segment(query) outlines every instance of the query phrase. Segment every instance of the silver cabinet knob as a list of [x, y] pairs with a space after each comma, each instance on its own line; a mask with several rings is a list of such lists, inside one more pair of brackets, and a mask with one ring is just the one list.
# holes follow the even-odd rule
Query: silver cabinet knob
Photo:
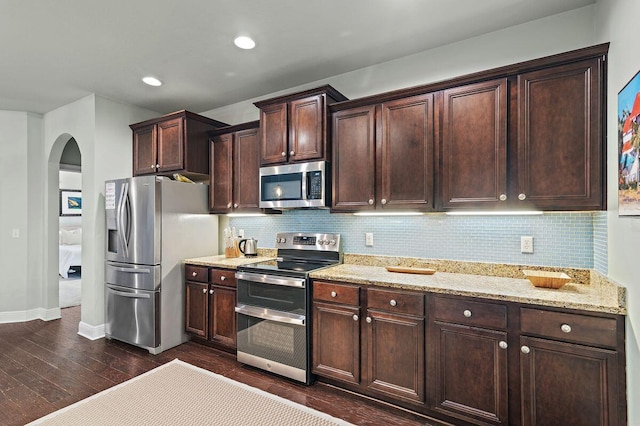
[[391, 299], [389, 303], [390, 303], [390, 305], [394, 307], [398, 305], [397, 304], [396, 300]]
[[359, 318], [357, 314], [356, 316], [354, 313], [353, 318], [353, 320], [356, 321], [358, 321]]
[[192, 276], [195, 277], [197, 276], [197, 272], [192, 272]]
[[464, 310], [463, 313], [464, 316], [468, 318], [470, 318], [472, 316], [472, 312], [469, 310]]
[[289, 154], [292, 156], [296, 153], [295, 152], [294, 150], [291, 150]]
[[526, 199], [526, 195], [523, 193], [522, 193], [518, 195], [518, 199], [522, 201]]
[[236, 208], [238, 208], [238, 204], [236, 203], [234, 203], [233, 207]]
[[151, 167], [151, 169], [155, 169], [155, 165], [152, 164]]
[[503, 341], [500, 341], [499, 343], [499, 347], [502, 349], [507, 349], [508, 347], [508, 346], [507, 342]]
[[202, 289], [203, 294], [206, 294], [207, 293], [207, 289], [205, 288]]
[[507, 195], [505, 194], [500, 194], [499, 199], [501, 201], [506, 201], [507, 199]]
[[368, 202], [369, 205], [373, 205], [374, 204], [374, 200], [373, 199], [369, 199]]
[[159, 168], [159, 164], [156, 164], [155, 168], [156, 167], [157, 170]]
[[227, 205], [227, 208], [231, 208], [232, 204], [230, 201]]
[[332, 295], [330, 296], [335, 298], [337, 296], [337, 292], [333, 291], [330, 293]]
[[372, 321], [373, 320], [369, 317], [366, 317], [366, 320], [364, 320], [368, 323], [371, 323]]
[[560, 326], [562, 332], [566, 333], [570, 333], [572, 330], [571, 326], [568, 324], [562, 324], [561, 327]]
[[530, 348], [527, 346], [522, 346], [521, 348], [521, 352], [525, 354], [529, 354], [530, 352]]
[[225, 276], [221, 276], [221, 281], [225, 281], [226, 279], [226, 277]]
[[387, 204], [387, 200], [383, 198], [382, 200], [381, 198], [381, 204], [385, 205]]
[[281, 156], [284, 157], [286, 156], [286, 152], [282, 151], [284, 152], [281, 152]]
[[210, 291], [209, 289], [209, 294], [213, 294], [214, 292], [214, 291], [212, 288]]

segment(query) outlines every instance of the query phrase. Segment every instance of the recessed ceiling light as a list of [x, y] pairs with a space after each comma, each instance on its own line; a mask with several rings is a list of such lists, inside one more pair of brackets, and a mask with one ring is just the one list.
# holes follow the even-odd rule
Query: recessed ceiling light
[[152, 86], [161, 86], [162, 84], [162, 82], [158, 79], [154, 77], [149, 76], [142, 78], [142, 80], [145, 84]]
[[239, 36], [234, 40], [234, 44], [238, 47], [242, 49], [253, 49], [255, 46], [255, 42], [250, 37], [244, 36]]

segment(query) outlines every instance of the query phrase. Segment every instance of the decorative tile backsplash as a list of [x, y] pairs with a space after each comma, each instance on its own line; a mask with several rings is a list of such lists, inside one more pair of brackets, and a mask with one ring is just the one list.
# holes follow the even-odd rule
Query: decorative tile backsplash
[[[606, 212], [551, 213], [535, 216], [448, 216], [442, 213], [436, 213], [419, 216], [358, 216], [336, 213], [330, 214], [328, 210], [290, 210], [282, 214], [263, 217], [239, 217], [229, 218], [229, 225], [244, 230], [246, 236], [256, 238], [260, 248], [274, 248], [276, 232], [336, 232], [342, 235], [344, 253], [420, 257], [436, 259], [580, 268], [594, 268], [606, 275], [607, 263], [607, 245]], [[524, 254], [520, 252], [520, 236], [533, 236], [534, 254]], [[365, 246], [365, 233], [373, 233], [373, 247]]]

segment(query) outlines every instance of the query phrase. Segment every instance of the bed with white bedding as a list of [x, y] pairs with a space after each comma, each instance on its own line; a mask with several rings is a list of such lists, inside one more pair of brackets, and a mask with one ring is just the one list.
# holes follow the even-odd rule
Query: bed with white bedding
[[60, 231], [59, 248], [59, 275], [63, 278], [68, 278], [69, 270], [72, 266], [81, 266], [81, 247], [82, 231], [80, 227], [61, 227]]

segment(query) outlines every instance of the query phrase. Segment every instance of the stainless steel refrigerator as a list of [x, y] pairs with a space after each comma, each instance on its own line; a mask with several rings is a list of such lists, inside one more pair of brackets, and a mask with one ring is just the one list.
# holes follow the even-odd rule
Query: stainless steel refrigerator
[[186, 341], [184, 312], [185, 300], [183, 284], [183, 259], [218, 254], [218, 216], [208, 214], [208, 186], [203, 184], [184, 183], [157, 176], [143, 176], [130, 178], [105, 181], [106, 237], [105, 275], [106, 279], [106, 318], [105, 333], [107, 338], [120, 340], [149, 350], [151, 354], [156, 354]]

